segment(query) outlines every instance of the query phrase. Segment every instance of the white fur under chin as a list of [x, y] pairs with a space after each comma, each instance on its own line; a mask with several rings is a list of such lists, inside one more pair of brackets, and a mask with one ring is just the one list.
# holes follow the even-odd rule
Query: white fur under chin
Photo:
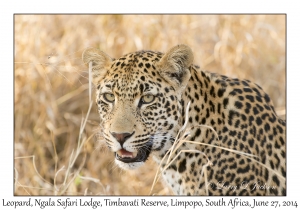
[[121, 168], [125, 170], [132, 170], [136, 169], [140, 167], [145, 163], [143, 162], [139, 162], [129, 163], [125, 163], [121, 161], [117, 160], [115, 160], [115, 163]]

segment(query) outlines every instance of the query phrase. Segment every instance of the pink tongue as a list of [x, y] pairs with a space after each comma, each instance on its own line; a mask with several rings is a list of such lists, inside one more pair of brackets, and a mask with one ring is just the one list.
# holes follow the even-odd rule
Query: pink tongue
[[125, 156], [125, 155], [128, 156], [132, 156], [133, 155], [132, 152], [127, 151], [123, 149], [121, 149], [120, 152], [121, 154]]

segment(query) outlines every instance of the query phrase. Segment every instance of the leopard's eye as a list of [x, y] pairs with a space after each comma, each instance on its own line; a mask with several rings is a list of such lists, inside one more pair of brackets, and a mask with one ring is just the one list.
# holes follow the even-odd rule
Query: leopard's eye
[[113, 103], [115, 99], [115, 96], [111, 93], [107, 93], [103, 94], [104, 99], [108, 102]]
[[155, 97], [155, 96], [151, 94], [146, 94], [148, 95], [144, 95], [141, 99], [144, 104], [148, 104], [154, 101]]

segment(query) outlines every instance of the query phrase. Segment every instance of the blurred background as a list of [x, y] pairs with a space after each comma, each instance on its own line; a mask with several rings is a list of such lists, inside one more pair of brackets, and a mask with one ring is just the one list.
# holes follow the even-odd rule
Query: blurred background
[[[14, 189], [15, 195], [149, 195], [157, 167], [150, 158], [141, 169], [133, 171], [124, 171], [116, 167], [113, 161], [113, 155], [106, 147], [98, 132], [99, 117], [94, 103], [88, 115], [89, 101], [88, 71], [81, 61], [82, 51], [88, 47], [96, 47], [116, 58], [127, 53], [144, 49], [164, 52], [177, 44], [185, 44], [190, 46], [194, 53], [195, 61], [201, 68], [213, 72], [243, 79], [249, 79], [260, 85], [271, 97], [278, 115], [285, 119], [286, 91], [286, 15], [281, 15], [14, 15], [15, 44], [14, 65], [15, 86], [14, 91]], [[166, 195], [172, 193], [161, 183], [157, 183], [150, 195]], [[88, 117], [84, 124], [87, 113]]]

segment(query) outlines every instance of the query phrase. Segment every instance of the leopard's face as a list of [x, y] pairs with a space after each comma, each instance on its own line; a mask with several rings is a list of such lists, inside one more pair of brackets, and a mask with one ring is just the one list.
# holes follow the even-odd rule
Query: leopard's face
[[[115, 161], [120, 168], [127, 169], [134, 169], [140, 167], [147, 159], [151, 153], [161, 158], [162, 155], [170, 148], [181, 125], [181, 107], [180, 102], [182, 89], [180, 84], [175, 81], [174, 75], [167, 74], [168, 78], [162, 72], [165, 67], [161, 64], [162, 54], [148, 51], [129, 54], [116, 60], [110, 59], [107, 55], [100, 52], [96, 52], [99, 60], [103, 63], [99, 64], [95, 58], [89, 60], [93, 66], [93, 81], [97, 88], [96, 95], [96, 100], [101, 121], [102, 133], [108, 146], [115, 154]], [[89, 52], [85, 52], [90, 59], [94, 52], [93, 50]], [[97, 75], [99, 71], [105, 72], [101, 76]]]
[[[178, 99], [174, 90], [168, 84], [157, 77], [152, 77], [148, 73], [141, 72], [139, 68], [133, 68], [128, 72], [120, 70], [106, 76], [103, 82], [98, 86], [97, 97], [98, 110], [103, 124], [103, 134], [106, 140], [108, 146], [115, 154], [116, 163], [123, 168], [137, 168], [145, 162], [151, 152], [169, 148], [172, 140], [176, 134], [180, 112], [178, 104]], [[154, 72], [152, 67], [147, 70]], [[161, 91], [161, 88], [168, 91]], [[118, 60], [113, 63], [119, 62]]]

